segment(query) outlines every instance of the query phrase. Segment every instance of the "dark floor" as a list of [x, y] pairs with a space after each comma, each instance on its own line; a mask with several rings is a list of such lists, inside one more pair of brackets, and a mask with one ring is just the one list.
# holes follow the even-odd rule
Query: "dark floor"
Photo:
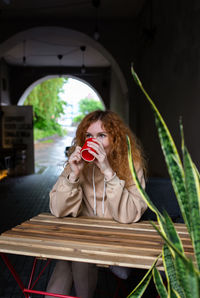
[[[39, 213], [49, 211], [48, 202], [49, 204], [49, 192], [56, 180], [62, 169], [58, 167], [52, 166], [37, 174], [21, 177], [12, 177], [6, 178], [0, 181], [0, 233], [38, 214]], [[133, 269], [129, 278], [125, 281], [117, 279], [115, 275], [110, 272], [109, 269], [100, 268], [97, 288], [95, 294], [95, 298], [124, 298], [129, 294], [145, 274], [145, 271]], [[1, 259], [0, 260], [0, 298], [19, 298], [24, 297], [14, 279]], [[32, 257], [12, 255], [7, 255], [19, 274], [24, 284], [27, 286], [28, 280], [33, 259]], [[43, 274], [35, 289], [45, 290], [46, 286], [54, 265], [54, 261], [52, 261]], [[142, 297], [153, 298], [157, 296], [153, 283], [152, 282]], [[44, 261], [40, 259], [38, 266], [38, 271], [43, 267]], [[41, 298], [41, 295], [33, 295], [30, 297]], [[71, 295], [75, 295], [73, 289]]]

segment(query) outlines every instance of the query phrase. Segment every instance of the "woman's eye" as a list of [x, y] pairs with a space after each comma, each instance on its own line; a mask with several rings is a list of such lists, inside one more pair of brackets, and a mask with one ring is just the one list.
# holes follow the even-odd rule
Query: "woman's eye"
[[107, 137], [105, 136], [107, 135], [103, 134], [98, 135], [102, 138]]
[[86, 137], [87, 139], [92, 137], [92, 135], [88, 133], [87, 132]]

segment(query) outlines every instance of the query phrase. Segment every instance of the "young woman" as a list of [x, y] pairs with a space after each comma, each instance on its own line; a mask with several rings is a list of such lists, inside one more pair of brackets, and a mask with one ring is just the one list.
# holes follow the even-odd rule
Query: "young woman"
[[[145, 187], [145, 181], [144, 177], [145, 165], [141, 149], [135, 137], [117, 114], [111, 111], [94, 111], [86, 116], [78, 126], [73, 145], [70, 150], [68, 162], [64, 170], [50, 193], [50, 209], [53, 215], [58, 217], [71, 216], [76, 217], [81, 215], [111, 218], [121, 223], [131, 223], [139, 220], [147, 207], [136, 187], [130, 172], [128, 162], [128, 150], [126, 136], [129, 136], [131, 144], [133, 158], [138, 177], [143, 187]], [[75, 286], [76, 295], [82, 298], [92, 298], [95, 290], [97, 279], [97, 270], [95, 265], [75, 262], [59, 261], [56, 265], [47, 288], [47, 291], [62, 294], [69, 294], [73, 281]], [[81, 157], [81, 148], [88, 138], [94, 138], [96, 142], [89, 142], [88, 146], [95, 150], [88, 151], [96, 158], [90, 163], [84, 161]]]

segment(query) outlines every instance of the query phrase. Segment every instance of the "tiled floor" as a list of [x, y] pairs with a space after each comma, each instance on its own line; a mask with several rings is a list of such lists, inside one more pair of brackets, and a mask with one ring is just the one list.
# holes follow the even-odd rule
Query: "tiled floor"
[[[1, 181], [0, 182], [0, 233], [38, 214], [39, 213], [49, 211], [48, 202], [49, 204], [49, 192], [56, 180], [62, 169], [62, 167], [51, 166], [41, 173], [36, 174], [23, 177], [7, 178]], [[107, 269], [100, 268], [97, 289], [96, 288], [95, 298], [123, 298], [127, 296], [137, 284], [145, 274], [145, 271], [133, 270], [131, 275], [128, 280], [124, 281], [120, 287], [118, 294], [115, 293], [121, 281], [119, 280]], [[14, 279], [1, 259], [0, 260], [0, 298], [19, 298], [24, 297]], [[33, 261], [33, 257], [9, 255], [9, 258], [19, 274], [23, 282], [27, 285], [30, 269]], [[49, 278], [55, 262], [53, 260], [42, 276], [40, 281], [35, 289], [45, 290]], [[153, 284], [151, 284], [145, 295], [143, 297], [153, 298], [157, 296], [155, 292]], [[38, 270], [42, 267], [44, 261], [40, 260]], [[43, 296], [35, 295], [30, 296], [36, 298], [40, 298]], [[75, 295], [73, 291], [70, 295]]]

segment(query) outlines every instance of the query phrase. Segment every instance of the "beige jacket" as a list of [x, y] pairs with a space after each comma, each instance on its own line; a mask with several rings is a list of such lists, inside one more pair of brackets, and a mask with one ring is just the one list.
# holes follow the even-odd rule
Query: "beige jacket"
[[[143, 200], [134, 183], [126, 189], [125, 185], [125, 181], [121, 180], [115, 175], [108, 181], [106, 181], [97, 166], [89, 164], [86, 170], [82, 172], [78, 181], [72, 184], [68, 179], [68, 176], [70, 172], [69, 164], [63, 171], [50, 193], [50, 207], [51, 213], [57, 217], [71, 216], [76, 217], [80, 215], [110, 218], [122, 223], [129, 223], [138, 221], [147, 208], [145, 201]], [[145, 182], [142, 170], [139, 170], [137, 174], [142, 186], [145, 187]]]

